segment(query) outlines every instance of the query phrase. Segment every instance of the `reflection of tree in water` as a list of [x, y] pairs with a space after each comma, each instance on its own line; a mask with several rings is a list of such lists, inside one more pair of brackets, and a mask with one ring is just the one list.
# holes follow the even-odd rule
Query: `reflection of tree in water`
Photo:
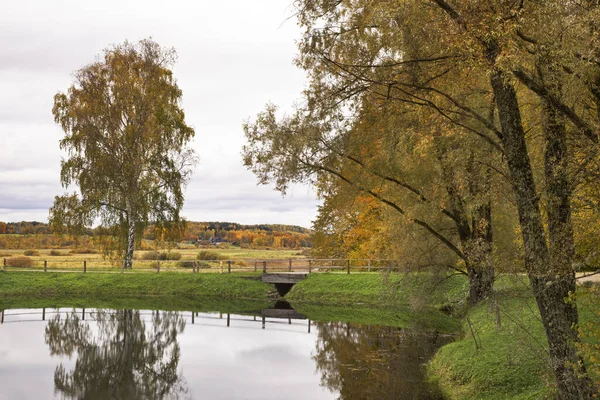
[[347, 400], [370, 399], [439, 399], [443, 398], [424, 381], [424, 370], [423, 365], [434, 353], [437, 348], [450, 340], [434, 334], [418, 333], [395, 328], [364, 326], [354, 326], [344, 323], [335, 322], [333, 323], [315, 323], [318, 327], [318, 338], [316, 346], [316, 353], [313, 357], [321, 374], [321, 385], [339, 393], [339, 399]]
[[56, 315], [48, 324], [45, 331], [45, 339], [52, 355], [71, 356], [77, 351], [77, 359], [74, 369], [67, 372], [62, 362], [56, 369], [54, 376], [55, 390], [61, 392], [64, 397], [83, 399], [148, 399], [179, 398], [188, 394], [183, 379], [179, 377], [177, 369], [180, 356], [180, 350], [176, 335], [184, 331], [185, 321], [177, 312], [152, 312], [150, 327], [146, 328], [147, 323], [142, 320], [139, 311], [129, 310], [98, 310], [91, 315], [97, 322], [98, 329], [97, 334], [75, 311], [64, 316]]

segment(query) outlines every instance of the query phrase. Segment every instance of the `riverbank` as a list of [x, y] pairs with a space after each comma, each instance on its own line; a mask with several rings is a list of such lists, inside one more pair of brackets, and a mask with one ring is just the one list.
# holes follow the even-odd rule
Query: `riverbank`
[[[171, 273], [126, 273], [122, 274], [98, 273], [64, 273], [10, 272], [0, 274], [0, 309], [56, 307], [120, 308], [209, 311], [226, 311], [237, 312], [268, 308], [276, 297], [273, 286], [260, 282], [260, 273], [211, 274]], [[433, 299], [439, 305], [460, 304], [464, 295], [465, 281], [458, 276], [439, 282], [423, 276], [396, 274], [388, 275], [377, 273], [345, 275], [333, 273], [329, 274], [312, 274], [293, 289], [286, 297], [298, 311], [315, 321], [343, 321], [357, 324], [393, 326], [456, 334], [461, 330], [460, 321], [429, 305]], [[416, 300], [419, 292], [434, 295]], [[223, 309], [223, 300], [231, 302], [227, 310]]]
[[386, 274], [380, 273], [340, 274], [325, 274], [312, 274], [306, 279], [296, 284], [286, 296], [286, 300], [298, 304], [307, 303], [316, 305], [360, 306], [385, 307], [410, 307], [416, 310], [431, 307], [450, 313], [454, 312], [465, 307], [468, 293], [468, 281], [464, 275], [440, 276], [423, 273], [402, 273]]
[[84, 274], [80, 273], [55, 273], [19, 272], [17, 273], [0, 273], [0, 308], [33, 307], [43, 303], [65, 303], [64, 299], [79, 299], [82, 303], [88, 300], [102, 303], [109, 299], [112, 305], [120, 299], [125, 303], [136, 301], [152, 300], [153, 303], [166, 304], [186, 306], [192, 305], [201, 300], [215, 299], [224, 300], [252, 300], [265, 302], [273, 298], [273, 287], [260, 281], [260, 274], [249, 273], [229, 274], [162, 273], [158, 274], [138, 273], [111, 274], [107, 273]]
[[[260, 281], [261, 273], [242, 273], [228, 274], [206, 273], [201, 274], [166, 272], [160, 273], [72, 273], [10, 272], [0, 274], [0, 303], [16, 298], [45, 299], [59, 297], [127, 298], [160, 297], [238, 299], [267, 300], [274, 298], [274, 287]], [[287, 296], [286, 300], [299, 304], [342, 306], [357, 306], [386, 308], [409, 307], [416, 310], [427, 307], [449, 310], [464, 307], [468, 285], [463, 276], [439, 277], [423, 274], [392, 274], [370, 273], [352, 274], [325, 273], [309, 275], [307, 279], [297, 284]]]
[[[470, 309], [462, 321], [463, 336], [457, 340], [440, 348], [428, 365], [429, 378], [436, 382], [448, 399], [457, 400], [477, 399], [484, 400], [532, 400], [552, 397], [554, 381], [547, 353], [547, 342], [537, 307], [525, 277], [519, 276], [498, 278], [495, 287], [495, 296]], [[588, 300], [579, 302], [580, 326], [586, 326], [590, 321], [597, 320], [600, 305], [595, 298], [592, 303]], [[581, 287], [578, 291], [578, 297], [583, 298], [589, 295], [588, 289]], [[593, 335], [584, 337], [584, 341], [595, 340]], [[586, 358], [595, 354], [588, 352]], [[597, 383], [599, 377], [592, 375]]]

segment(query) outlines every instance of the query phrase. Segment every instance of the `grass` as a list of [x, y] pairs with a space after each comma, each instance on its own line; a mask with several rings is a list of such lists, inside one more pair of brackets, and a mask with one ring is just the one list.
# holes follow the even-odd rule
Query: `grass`
[[183, 299], [211, 298], [226, 299], [242, 299], [267, 300], [273, 288], [258, 279], [259, 275], [251, 273], [225, 274], [186, 274], [176, 273], [144, 274], [113, 274], [53, 273], [24, 272], [20, 273], [0, 273], [0, 308], [14, 299], [44, 299], [72, 297], [79, 298], [118, 298], [173, 297]]
[[439, 311], [439, 309], [454, 309], [462, 307], [466, 298], [468, 288], [466, 279], [462, 276], [438, 277], [431, 274], [421, 273], [408, 274], [358, 273], [348, 275], [343, 273], [321, 273], [313, 274], [293, 287], [286, 297], [298, 311], [317, 321], [329, 321], [333, 320], [363, 324], [373, 324], [432, 331], [436, 330], [445, 333], [456, 333], [460, 331], [460, 321]]
[[308, 302], [312, 304], [347, 305], [357, 305], [383, 307], [403, 307], [410, 306], [416, 309], [427, 307], [450, 309], [458, 308], [463, 306], [468, 292], [468, 282], [464, 276], [456, 275], [449, 277], [440, 277], [425, 273], [413, 273], [409, 274], [395, 273], [391, 274], [377, 273], [358, 273], [347, 275], [343, 273], [320, 273], [310, 275], [307, 279], [300, 282], [293, 287], [286, 299], [295, 303]]
[[[443, 347], [437, 352], [428, 367], [430, 378], [440, 386], [449, 399], [462, 400], [470, 399], [493, 400], [526, 400], [552, 398], [554, 380], [546, 351], [547, 343], [535, 301], [523, 277], [503, 277], [496, 282], [496, 299], [490, 299], [472, 308], [463, 321], [463, 334], [462, 338]], [[580, 310], [580, 322], [585, 323], [592, 315], [590, 310]], [[499, 324], [496, 311], [499, 311]]]

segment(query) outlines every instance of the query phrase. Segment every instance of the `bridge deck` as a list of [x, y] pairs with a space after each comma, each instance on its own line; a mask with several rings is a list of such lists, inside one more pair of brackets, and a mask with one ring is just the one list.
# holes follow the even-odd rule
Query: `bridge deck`
[[308, 277], [308, 273], [300, 272], [284, 272], [286, 273], [280, 272], [282, 273], [264, 273], [262, 276], [262, 281], [266, 283], [281, 284], [294, 284], [303, 280]]

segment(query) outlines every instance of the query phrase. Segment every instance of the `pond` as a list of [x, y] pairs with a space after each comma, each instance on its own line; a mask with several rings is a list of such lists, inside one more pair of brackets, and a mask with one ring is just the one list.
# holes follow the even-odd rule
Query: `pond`
[[85, 399], [340, 399], [442, 399], [441, 395], [424, 380], [423, 365], [440, 346], [451, 340], [450, 336], [382, 326], [359, 325], [337, 321], [313, 322], [291, 309], [269, 309], [243, 314], [148, 310], [48, 308], [4, 310], [0, 315], [0, 399], [19, 399], [80, 398]]

